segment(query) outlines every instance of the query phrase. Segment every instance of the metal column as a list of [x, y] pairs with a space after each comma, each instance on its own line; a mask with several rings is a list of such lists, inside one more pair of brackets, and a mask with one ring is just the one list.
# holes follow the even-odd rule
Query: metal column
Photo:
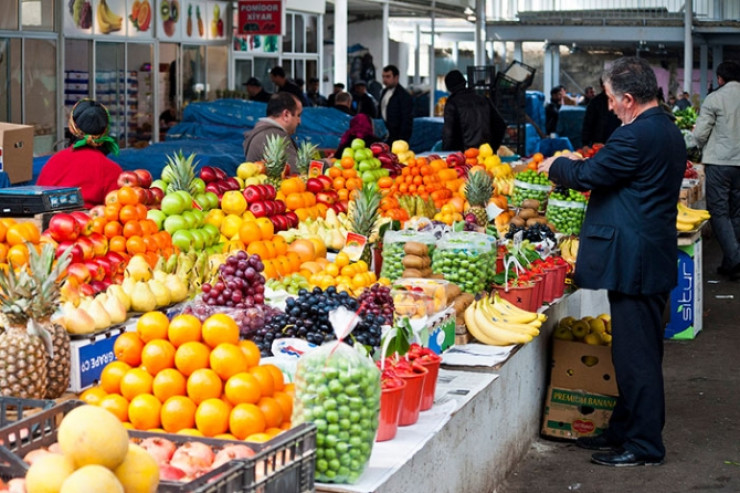
[[334, 33], [334, 81], [348, 84], [347, 75], [347, 25], [348, 21], [347, 16], [347, 0], [335, 0]]
[[388, 28], [389, 18], [389, 3], [385, 2], [382, 7], [382, 29], [381, 33], [382, 37], [381, 44], [381, 59], [382, 67], [388, 66], [389, 62], [389, 32]]
[[413, 76], [414, 85], [418, 86], [420, 83], [420, 69], [421, 47], [421, 31], [420, 24], [417, 22], [415, 25], [415, 42], [414, 55], [414, 78]]
[[435, 59], [435, 43], [436, 27], [435, 23], [436, 17], [435, 11], [436, 7], [436, 0], [432, 0], [431, 25], [431, 38], [429, 50], [430, 50], [429, 74], [430, 80], [430, 93], [429, 116], [433, 118], [435, 107], [436, 78]]
[[693, 0], [686, 0], [684, 6], [685, 11], [684, 16], [684, 85], [683, 90], [691, 95], [692, 91], [693, 65], [693, 42], [692, 38], [693, 8]]
[[708, 78], [707, 74], [708, 64], [708, 47], [705, 43], [700, 45], [700, 85], [699, 94], [701, 101], [706, 97], [708, 90]]
[[486, 64], [485, 51], [486, 50], [485, 41], [486, 36], [485, 29], [486, 22], [485, 5], [485, 0], [476, 0], [476, 7], [475, 40], [475, 66], [481, 66]]

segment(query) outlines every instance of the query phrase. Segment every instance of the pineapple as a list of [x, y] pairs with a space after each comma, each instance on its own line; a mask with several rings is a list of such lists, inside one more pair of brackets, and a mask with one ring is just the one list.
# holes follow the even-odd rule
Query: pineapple
[[186, 157], [181, 150], [179, 153], [167, 157], [167, 163], [162, 172], [161, 178], [168, 183], [166, 192], [169, 193], [176, 191], [183, 190], [193, 195], [197, 193], [196, 186], [193, 182], [195, 178], [195, 167], [197, 163], [192, 163], [197, 155], [193, 153]]
[[36, 289], [31, 304], [31, 316], [51, 335], [52, 352], [49, 356], [48, 363], [46, 398], [55, 399], [62, 396], [69, 386], [70, 376], [71, 352], [69, 335], [65, 328], [51, 321], [51, 317], [58, 307], [60, 299], [60, 284], [57, 280], [61, 273], [65, 271], [70, 261], [70, 255], [66, 253], [60, 257], [58, 262], [54, 266], [55, 248], [50, 244], [44, 244], [40, 254], [30, 247], [29, 268]]
[[313, 144], [306, 140], [304, 140], [301, 144], [297, 152], [296, 167], [300, 176], [303, 181], [306, 181], [308, 177], [310, 164], [313, 159], [318, 147], [317, 145]]
[[493, 193], [493, 185], [491, 176], [485, 171], [482, 170], [468, 175], [468, 179], [465, 190], [467, 200], [471, 206], [465, 212], [465, 216], [466, 220], [470, 220], [469, 216], [472, 215], [477, 225], [483, 227], [487, 225], [487, 218], [486, 207]]
[[287, 138], [277, 135], [271, 135], [267, 137], [263, 153], [263, 159], [265, 167], [265, 173], [267, 176], [266, 183], [270, 184], [277, 189], [282, 181], [286, 165], [286, 150], [289, 143]]
[[44, 330], [32, 318], [32, 305], [36, 292], [34, 279], [24, 269], [18, 272], [11, 266], [6, 270], [0, 269], [0, 311], [3, 315], [5, 330], [0, 336], [0, 395], [27, 398], [41, 399], [46, 396], [48, 353], [41, 336]]
[[[351, 230], [356, 233], [364, 236], [369, 239], [375, 230], [379, 216], [380, 195], [377, 189], [374, 185], [364, 184], [356, 198], [350, 204], [348, 214], [350, 221]], [[360, 258], [370, 265], [372, 256], [371, 246], [368, 242]]]

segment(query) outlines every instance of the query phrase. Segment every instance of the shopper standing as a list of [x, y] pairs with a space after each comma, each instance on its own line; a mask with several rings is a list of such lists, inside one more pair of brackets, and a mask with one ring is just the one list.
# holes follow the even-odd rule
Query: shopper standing
[[591, 146], [595, 143], [605, 143], [617, 127], [621, 126], [621, 122], [617, 117], [610, 109], [608, 99], [604, 89], [603, 81], [600, 80], [601, 91], [591, 100], [586, 109], [583, 123], [582, 136], [582, 145], [586, 145]]
[[396, 140], [403, 140], [409, 143], [413, 129], [413, 102], [411, 96], [403, 86], [399, 84], [399, 69], [393, 65], [389, 65], [383, 68], [382, 75], [382, 79], [385, 86], [381, 94], [380, 103], [381, 116], [385, 123], [388, 131], [387, 143], [391, 143]]
[[286, 151], [286, 160], [291, 169], [291, 173], [296, 173], [297, 147], [292, 138], [301, 122], [303, 107], [302, 103], [292, 94], [285, 92], [278, 92], [271, 97], [267, 104], [265, 117], [260, 118], [252, 130], [245, 132], [243, 145], [246, 161], [253, 162], [262, 160], [266, 143], [269, 136], [279, 136], [284, 138], [289, 142]]
[[602, 75], [610, 107], [623, 123], [594, 157], [581, 160], [566, 157], [548, 158], [539, 165], [539, 171], [549, 172], [549, 178], [559, 185], [579, 190], [592, 190], [582, 230], [575, 274], [575, 283], [582, 288], [607, 289], [612, 321], [612, 355], [619, 395], [608, 427], [602, 435], [577, 439], [576, 444], [583, 448], [604, 451], [592, 455], [592, 462], [615, 467], [662, 464], [665, 454], [662, 433], [665, 420], [665, 404], [662, 368], [664, 330], [663, 313], [671, 290], [677, 283], [676, 205], [686, 163], [686, 148], [682, 134], [658, 104], [656, 77], [648, 62], [642, 58], [631, 57], [617, 59]]
[[494, 152], [500, 147], [507, 125], [489, 98], [477, 94], [472, 88], [466, 88], [466, 82], [462, 73], [458, 70], [452, 70], [445, 77], [445, 86], [451, 94], [445, 103], [444, 114], [444, 122], [442, 134], [442, 151], [461, 151], [487, 143], [491, 146]]
[[294, 95], [302, 104], [304, 107], [309, 105], [304, 93], [297, 84], [287, 78], [284, 69], [280, 66], [276, 66], [271, 69], [270, 74], [271, 81], [278, 87], [278, 92], [287, 92]]
[[559, 114], [560, 109], [562, 105], [564, 89], [562, 86], [556, 86], [550, 90], [551, 97], [550, 102], [545, 108], [546, 122], [546, 132], [551, 135], [556, 132]]
[[712, 229], [723, 252], [723, 259], [718, 272], [735, 280], [740, 279], [740, 63], [733, 61], [724, 61], [717, 67], [717, 77], [719, 88], [707, 96], [701, 108], [693, 134], [697, 146], [703, 149], [703, 162], [705, 166], [707, 207], [710, 213]]

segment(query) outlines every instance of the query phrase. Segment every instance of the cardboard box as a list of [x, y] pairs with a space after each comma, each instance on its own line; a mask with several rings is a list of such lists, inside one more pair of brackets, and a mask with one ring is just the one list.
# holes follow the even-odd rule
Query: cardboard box
[[565, 389], [550, 385], [548, 388], [542, 422], [541, 435], [566, 439], [574, 439], [585, 436], [599, 435], [606, 429], [617, 399], [616, 397], [587, 392], [580, 390]]
[[103, 369], [108, 364], [116, 359], [113, 350], [113, 346], [116, 340], [121, 333], [135, 330], [137, 318], [132, 321], [89, 337], [80, 339], [71, 339], [71, 371], [69, 391], [78, 393], [98, 383]]
[[679, 239], [678, 272], [677, 286], [673, 289], [670, 295], [670, 319], [666, 327], [664, 336], [668, 339], [694, 339], [703, 327], [703, 300], [702, 241], [700, 231], [688, 237]]
[[20, 125], [0, 122], [0, 171], [6, 172], [11, 184], [30, 181], [33, 177], [33, 149], [34, 127], [27, 125]]
[[591, 393], [613, 396], [619, 395], [611, 355], [611, 347], [591, 345], [580, 342], [553, 339], [551, 378], [551, 385], [558, 388], [575, 389]]
[[427, 346], [436, 353], [440, 354], [450, 347], [456, 344], [456, 319], [454, 309], [448, 308], [442, 312], [442, 316], [435, 319], [429, 332], [429, 340]]

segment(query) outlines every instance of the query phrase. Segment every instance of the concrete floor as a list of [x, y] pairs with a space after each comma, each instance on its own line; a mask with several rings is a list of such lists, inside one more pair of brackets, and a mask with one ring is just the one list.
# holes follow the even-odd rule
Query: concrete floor
[[[730, 282], [715, 273], [722, 254], [713, 238], [704, 238], [704, 328], [693, 341], [666, 341], [664, 367], [667, 408], [667, 423], [663, 434], [667, 450], [666, 462], [662, 467], [612, 468], [590, 463], [591, 452], [577, 448], [574, 444], [537, 438], [526, 456], [493, 493], [554, 493], [575, 491], [581, 493], [677, 493], [703, 491], [740, 493], [740, 282]], [[734, 299], [716, 299], [724, 295], [732, 295]]]

